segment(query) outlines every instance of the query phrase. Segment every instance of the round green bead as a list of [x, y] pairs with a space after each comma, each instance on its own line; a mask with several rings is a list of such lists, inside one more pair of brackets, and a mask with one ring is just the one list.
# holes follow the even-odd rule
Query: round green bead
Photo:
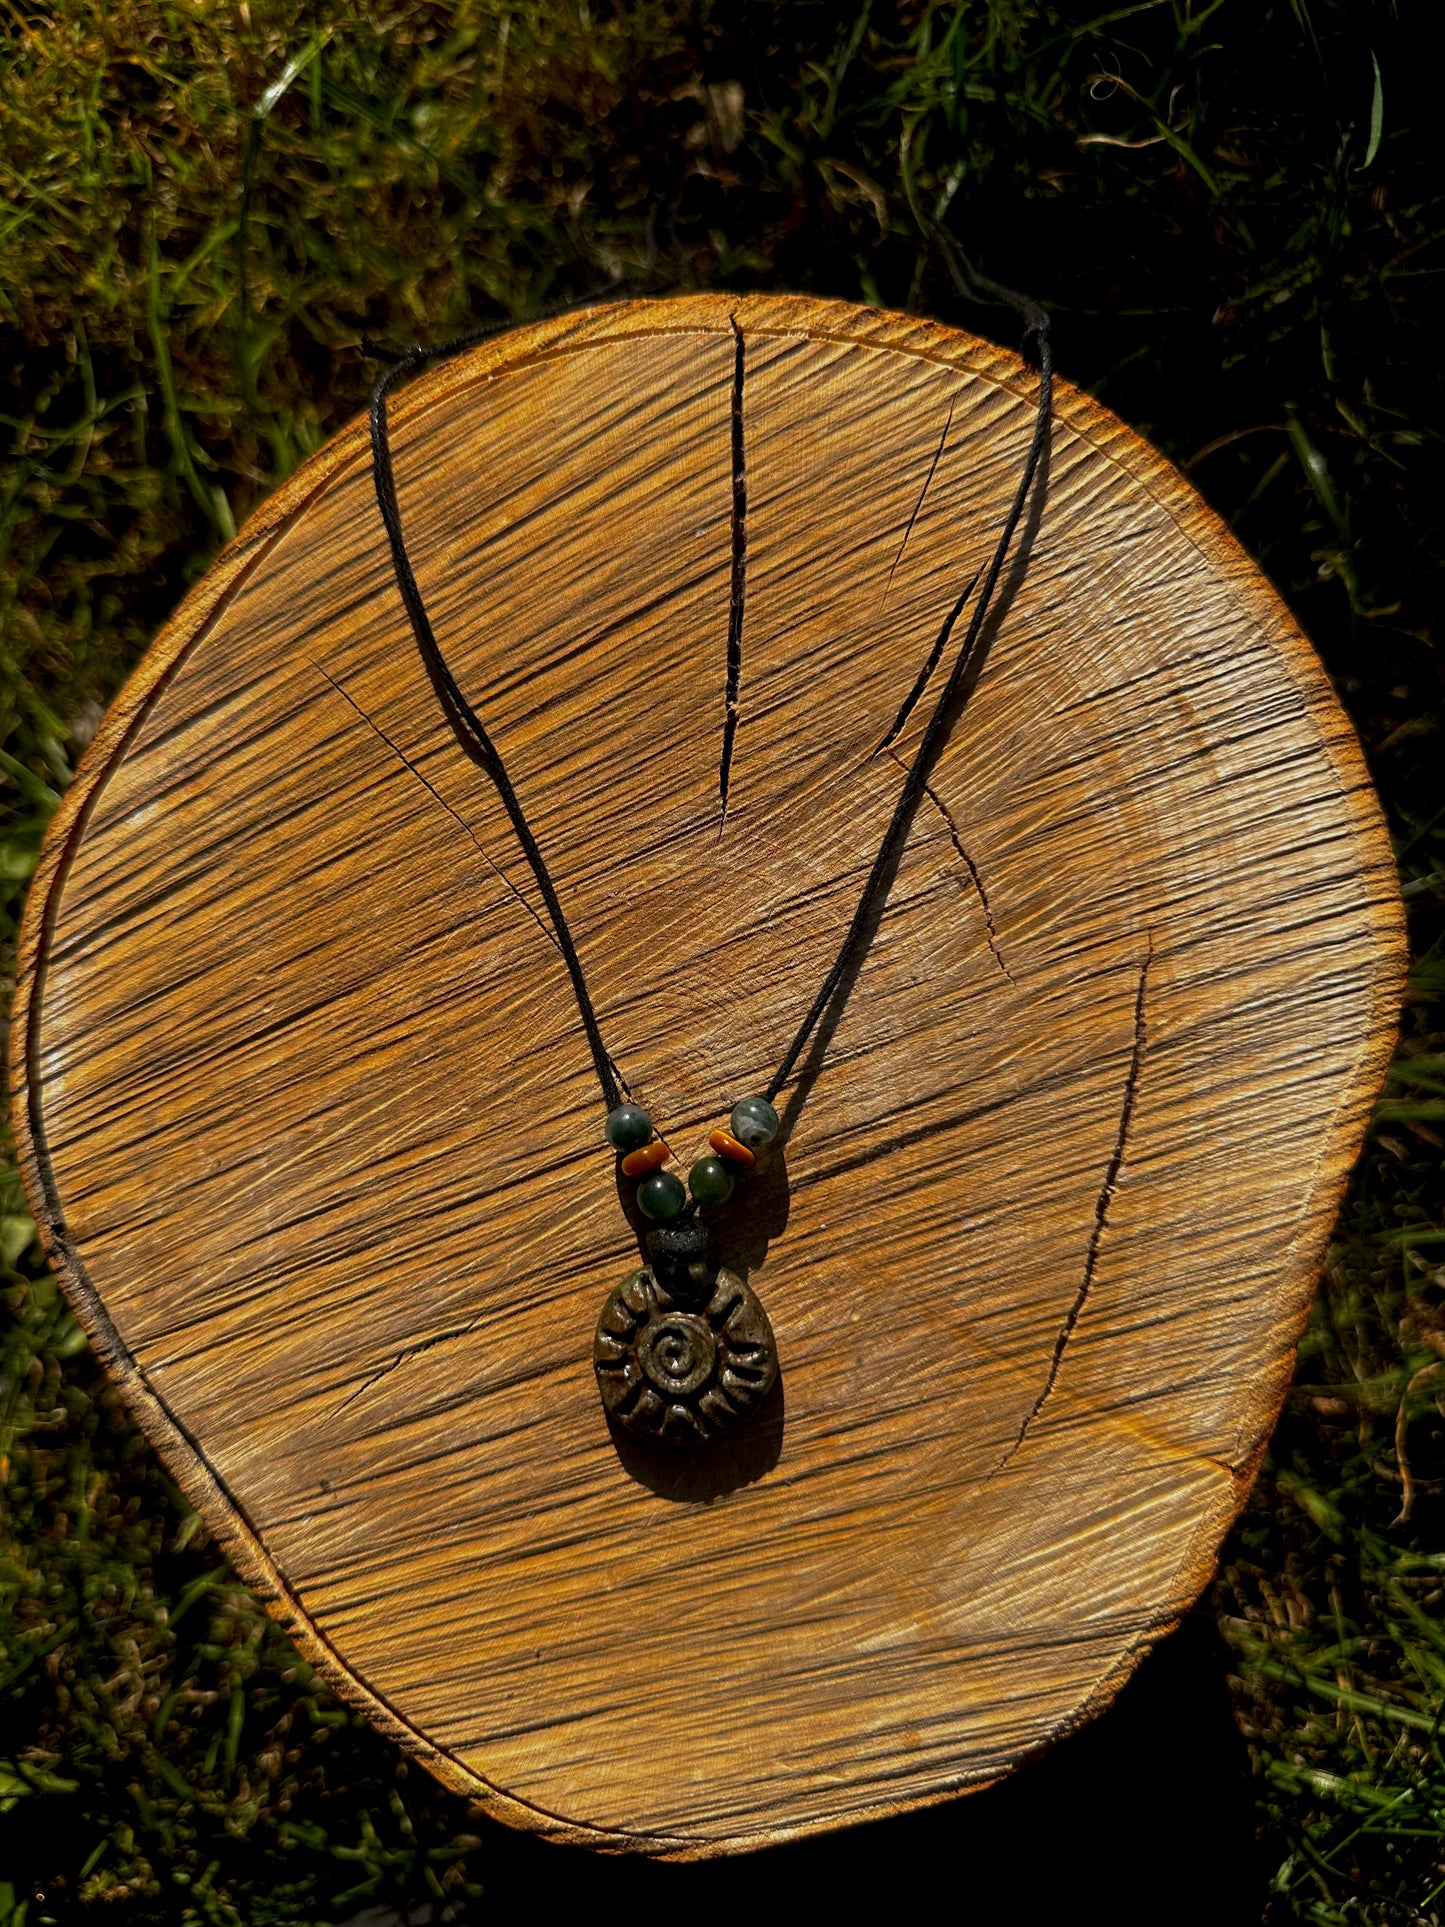
[[730, 1197], [734, 1188], [734, 1179], [723, 1160], [716, 1156], [705, 1156], [692, 1165], [689, 1175], [689, 1187], [696, 1202], [703, 1206], [722, 1204]]
[[653, 1123], [648, 1113], [636, 1104], [624, 1103], [609, 1112], [605, 1128], [607, 1140], [621, 1155], [640, 1148], [649, 1142], [653, 1133]]
[[680, 1180], [673, 1173], [658, 1171], [647, 1175], [637, 1186], [636, 1201], [639, 1208], [648, 1218], [658, 1222], [667, 1222], [676, 1218], [686, 1204], [686, 1192]]
[[755, 1096], [742, 1098], [734, 1105], [730, 1118], [731, 1134], [750, 1150], [757, 1151], [771, 1142], [779, 1130], [779, 1117], [774, 1107], [767, 1099]]

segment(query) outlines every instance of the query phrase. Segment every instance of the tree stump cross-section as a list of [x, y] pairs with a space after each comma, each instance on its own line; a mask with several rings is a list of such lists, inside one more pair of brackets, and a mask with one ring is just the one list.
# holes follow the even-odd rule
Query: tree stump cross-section
[[[686, 1856], [732, 1851], [919, 1805], [994, 1779], [1098, 1709], [1203, 1586], [1276, 1417], [1327, 1234], [1392, 1042], [1403, 946], [1391, 853], [1355, 741], [1314, 657], [1260, 574], [1171, 468], [1098, 405], [1061, 385], [1044, 484], [994, 614], [979, 680], [930, 778], [884, 911], [838, 1019], [789, 1096], [783, 1148], [719, 1221], [725, 1260], [761, 1294], [778, 1341], [780, 1387], [732, 1458], [648, 1462], [611, 1438], [590, 1363], [599, 1306], [640, 1257], [619, 1193], [579, 1019], [537, 889], [493, 789], [452, 738], [408, 633], [374, 499], [364, 423], [339, 434], [254, 517], [171, 621], [109, 715], [53, 828], [29, 905], [14, 1050], [22, 1155], [47, 1246], [85, 1327], [184, 1489], [311, 1660], [404, 1746], [505, 1820], [602, 1847]], [[764, 1086], [834, 956], [943, 671], [898, 726], [902, 702], [996, 538], [1031, 432], [1036, 379], [1015, 357], [937, 323], [810, 299], [710, 296], [596, 309], [526, 326], [431, 372], [393, 400], [393, 450], [409, 547], [444, 651], [501, 749], [567, 908], [611, 1052], [686, 1166], [737, 1096]]]

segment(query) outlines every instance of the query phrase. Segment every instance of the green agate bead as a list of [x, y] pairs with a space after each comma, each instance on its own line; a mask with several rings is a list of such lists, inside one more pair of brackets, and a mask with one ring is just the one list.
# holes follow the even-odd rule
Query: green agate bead
[[605, 1131], [608, 1142], [618, 1153], [625, 1154], [647, 1144], [653, 1135], [653, 1123], [647, 1112], [634, 1103], [625, 1103], [611, 1110], [606, 1121]]
[[635, 1194], [638, 1207], [652, 1221], [664, 1223], [673, 1220], [680, 1214], [686, 1202], [686, 1192], [680, 1180], [673, 1173], [658, 1171], [649, 1175], [639, 1183]]
[[770, 1144], [779, 1129], [779, 1117], [774, 1107], [767, 1099], [760, 1097], [746, 1097], [734, 1105], [730, 1118], [730, 1128], [733, 1136], [747, 1148], [755, 1152]]
[[734, 1188], [734, 1178], [721, 1158], [716, 1156], [705, 1156], [692, 1165], [689, 1175], [689, 1187], [696, 1202], [703, 1206], [722, 1204], [730, 1197]]

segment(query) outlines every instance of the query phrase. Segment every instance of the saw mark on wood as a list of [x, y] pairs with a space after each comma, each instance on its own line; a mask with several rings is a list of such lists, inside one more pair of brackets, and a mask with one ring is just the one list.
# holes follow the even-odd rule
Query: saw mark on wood
[[747, 528], [747, 496], [744, 413], [746, 362], [745, 339], [735, 315], [729, 318], [734, 341], [734, 360], [731, 402], [731, 587], [727, 641], [725, 707], [720, 768], [720, 803], [719, 836], [725, 825], [729, 795], [730, 775], [737, 724], [742, 662], [742, 642], [746, 594]]
[[[922, 786], [923, 794], [932, 804], [944, 823], [956, 852], [964, 865], [978, 896], [984, 919], [989, 949], [1000, 971], [1011, 985], [1017, 983], [999, 948], [992, 911], [980, 871], [964, 845], [954, 817], [942, 799], [926, 780]], [[907, 766], [894, 750], [888, 749], [889, 757], [906, 773]]]
[[1000, 1471], [1018, 1451], [1055, 1387], [1067, 1346], [1077, 1326], [1091, 1290], [1110, 1207], [1125, 1160], [1147, 1041], [1146, 1008], [1148, 977], [1154, 954], [1151, 938], [1140, 966], [1135, 1002], [1133, 1043], [1126, 1077], [1115, 1144], [1099, 1192], [1081, 1281], [1055, 1340], [1046, 1380], [1014, 1439], [995, 1468]]
[[886, 606], [896, 573], [899, 567], [937, 469], [950, 431], [957, 399], [955, 395], [950, 401], [945, 423], [936, 449], [888, 576], [879, 606], [879, 614]]
[[350, 706], [386, 745], [397, 759], [464, 831], [486, 864], [532, 919], [543, 936], [554, 949], [560, 949], [555, 935], [519, 888], [488, 853], [468, 823], [423, 774], [393, 739], [336, 679], [311, 658], [307, 657], [308, 662]]

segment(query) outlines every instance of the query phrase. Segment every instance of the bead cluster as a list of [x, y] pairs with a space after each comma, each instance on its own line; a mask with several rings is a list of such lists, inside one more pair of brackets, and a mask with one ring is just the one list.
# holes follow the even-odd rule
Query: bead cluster
[[[625, 1103], [610, 1111], [605, 1128], [609, 1144], [620, 1156], [622, 1174], [637, 1179], [636, 1202], [645, 1217], [664, 1224], [678, 1218], [687, 1203], [687, 1191], [678, 1177], [662, 1168], [672, 1156], [667, 1145], [655, 1136], [651, 1116], [637, 1104]], [[699, 1159], [690, 1168], [688, 1184], [695, 1206], [721, 1205], [731, 1196], [737, 1177], [753, 1166], [757, 1154], [773, 1140], [779, 1128], [779, 1116], [771, 1103], [763, 1097], [745, 1097], [733, 1106], [727, 1127], [714, 1130], [709, 1136], [710, 1154]]]

